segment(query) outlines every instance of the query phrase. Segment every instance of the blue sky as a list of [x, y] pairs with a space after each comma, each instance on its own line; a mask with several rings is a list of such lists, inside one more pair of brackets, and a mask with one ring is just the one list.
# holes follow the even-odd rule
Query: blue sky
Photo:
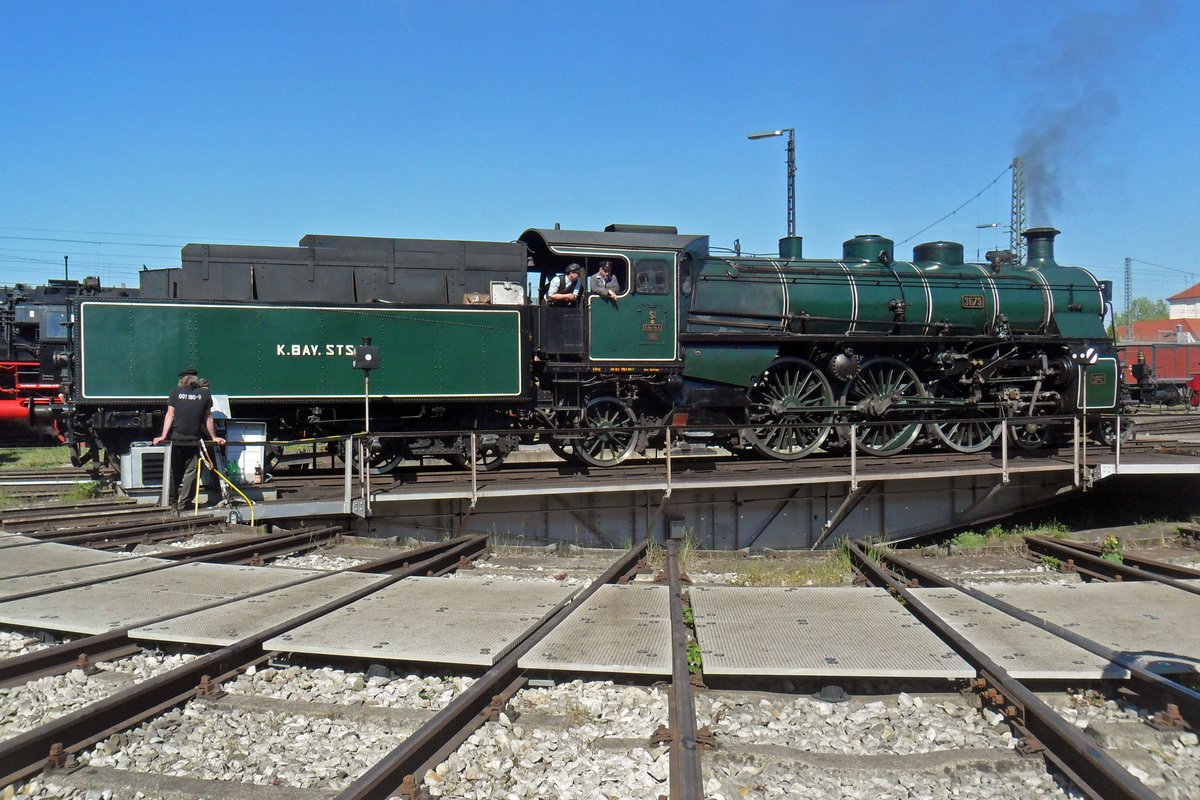
[[[941, 238], [962, 241], [970, 255], [1008, 242], [1004, 231], [975, 226], [1009, 219], [1009, 164], [1015, 154], [1031, 153], [1030, 223], [1060, 227], [1057, 256], [1114, 280], [1121, 298], [1124, 258], [1134, 258], [1134, 295], [1162, 298], [1200, 279], [1195, 253], [1200, 211], [1198, 4], [1170, 2], [693, 2], [47, 3], [0, 0], [0, 164], [0, 284], [61, 277], [66, 254], [74, 277], [97, 274], [108, 284], [136, 284], [137, 269], [175, 264], [185, 242], [295, 243], [307, 233], [508, 241], [529, 227], [600, 228], [611, 222], [666, 224], [711, 236], [714, 245], [773, 253], [786, 225], [785, 139], [747, 141], [748, 132], [794, 126], [797, 140], [797, 228], [809, 257], [836, 257], [847, 237], [864, 231], [889, 235], [908, 258], [913, 244]], [[943, 222], [910, 238], [981, 191], [980, 197]]]

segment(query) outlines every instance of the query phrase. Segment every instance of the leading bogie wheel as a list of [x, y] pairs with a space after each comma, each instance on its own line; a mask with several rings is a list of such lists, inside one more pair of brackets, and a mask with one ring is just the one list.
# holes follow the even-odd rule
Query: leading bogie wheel
[[935, 437], [951, 450], [962, 453], [976, 453], [984, 451], [993, 445], [999, 435], [1000, 425], [994, 420], [990, 420], [981, 414], [974, 413], [964, 407], [946, 413], [954, 419], [930, 423], [928, 427]]
[[1024, 418], [1017, 418], [1009, 423], [1009, 436], [1016, 445], [1022, 449], [1029, 450], [1034, 450], [1049, 446], [1051, 437], [1050, 426], [1044, 423], [1035, 422], [1033, 416]]

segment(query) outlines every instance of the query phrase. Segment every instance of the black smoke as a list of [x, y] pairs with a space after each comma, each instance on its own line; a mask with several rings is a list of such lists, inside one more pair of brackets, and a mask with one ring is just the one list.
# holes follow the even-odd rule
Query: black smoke
[[1121, 69], [1133, 58], [1149, 55], [1153, 48], [1149, 34], [1165, 25], [1175, 5], [1167, 0], [1149, 0], [1113, 8], [1091, 7], [1064, 18], [1051, 29], [1044, 39], [1011, 52], [1020, 66], [1028, 89], [1016, 146], [1017, 154], [1023, 159], [1028, 221], [1032, 225], [1050, 225], [1061, 211], [1067, 191], [1088, 159], [1095, 134], [1120, 113], [1121, 93], [1129, 89]]

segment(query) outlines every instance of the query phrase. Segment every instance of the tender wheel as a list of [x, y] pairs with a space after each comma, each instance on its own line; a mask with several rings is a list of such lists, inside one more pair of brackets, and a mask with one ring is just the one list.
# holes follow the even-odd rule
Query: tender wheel
[[[403, 460], [403, 456], [388, 448], [376, 453], [369, 453], [367, 461], [367, 471], [372, 475], [380, 475], [390, 473], [400, 466]], [[338, 459], [344, 464], [346, 460], [343, 444], [337, 443], [335, 451]], [[351, 454], [351, 467], [355, 474], [360, 474], [358, 458]]]
[[636, 429], [638, 422], [637, 416], [625, 402], [615, 397], [598, 397], [589, 401], [583, 412], [581, 426], [587, 430], [572, 443], [573, 456], [592, 466], [611, 467], [621, 463], [636, 450], [640, 433]]
[[[489, 441], [485, 436], [483, 440], [477, 440], [474, 458], [475, 468], [480, 471], [491, 471], [499, 468], [504, 462], [508, 454], [496, 441]], [[471, 469], [471, 461], [466, 451], [470, 449], [470, 437], [463, 437], [463, 441], [460, 446], [463, 452], [450, 457], [450, 462], [464, 469]]]
[[370, 465], [371, 474], [377, 475], [390, 473], [399, 467], [403, 460], [403, 456], [391, 454], [381, 454], [371, 460]]
[[756, 451], [765, 456], [781, 460], [794, 460], [804, 457], [822, 445], [831, 432], [833, 394], [829, 382], [815, 365], [800, 358], [781, 358], [771, 364], [748, 394], [746, 436]]
[[918, 377], [912, 369], [897, 359], [882, 357], [869, 360], [862, 364], [858, 374], [843, 390], [840, 400], [842, 406], [849, 406], [866, 420], [876, 424], [860, 426], [857, 437], [857, 445], [863, 451], [875, 456], [891, 456], [903, 451], [915, 441], [923, 426], [920, 422], [886, 421], [897, 418], [896, 406], [903, 407], [906, 400], [924, 398], [926, 393]]
[[[955, 406], [944, 413], [948, 420], [929, 423], [928, 430], [946, 447], [957, 452], [966, 453], [976, 453], [988, 449], [995, 441], [1000, 434], [1000, 423], [972, 406], [963, 404]], [[948, 397], [940, 390], [935, 388], [932, 394], [936, 397]]]

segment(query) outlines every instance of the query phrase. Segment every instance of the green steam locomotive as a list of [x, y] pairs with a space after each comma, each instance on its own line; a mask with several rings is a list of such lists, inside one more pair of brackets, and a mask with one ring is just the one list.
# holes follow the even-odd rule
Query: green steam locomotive
[[[228, 401], [233, 418], [266, 421], [274, 439], [363, 431], [366, 396], [378, 467], [429, 457], [493, 468], [520, 446], [543, 442], [561, 457], [592, 466], [611, 466], [663, 444], [668, 428], [673, 442], [696, 442], [788, 461], [849, 444], [873, 455], [891, 456], [922, 440], [965, 454], [990, 448], [1006, 425], [1016, 443], [1034, 448], [1052, 440], [1065, 415], [1090, 415], [1092, 434], [1104, 440], [1123, 393], [1113, 342], [1105, 327], [1112, 285], [1054, 260], [1054, 228], [1026, 230], [1029, 257], [1023, 265], [994, 252], [987, 263], [965, 263], [961, 244], [937, 241], [915, 247], [912, 261], [895, 261], [893, 241], [873, 234], [848, 239], [840, 259], [803, 259], [799, 237], [784, 238], [777, 258], [715, 252], [706, 237], [659, 226], [613, 225], [602, 231], [528, 229], [513, 243], [307, 236], [294, 248], [188, 244], [179, 268], [144, 272], [138, 300], [81, 299], [74, 303], [70, 343], [60, 355], [63, 395], [51, 408], [67, 438], [77, 447], [120, 455], [161, 426], [162, 403], [182, 366], [195, 366]], [[586, 278], [607, 260], [621, 288], [615, 297], [579, 290], [576, 303], [546, 304], [550, 285], [574, 263]], [[356, 349], [368, 339], [383, 356], [367, 387], [353, 365]]]

